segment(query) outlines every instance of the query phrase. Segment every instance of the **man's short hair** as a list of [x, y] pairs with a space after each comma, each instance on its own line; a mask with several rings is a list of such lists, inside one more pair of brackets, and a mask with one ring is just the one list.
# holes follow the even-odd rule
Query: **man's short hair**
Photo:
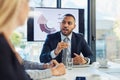
[[75, 15], [69, 14], [65, 14], [64, 17], [66, 16], [70, 16], [73, 17], [74, 20], [76, 20], [74, 16]]

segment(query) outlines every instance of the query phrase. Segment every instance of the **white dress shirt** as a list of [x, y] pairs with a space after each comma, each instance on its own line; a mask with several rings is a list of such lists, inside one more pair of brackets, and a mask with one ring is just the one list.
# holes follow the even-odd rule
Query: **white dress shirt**
[[[67, 36], [69, 39], [69, 43], [68, 41], [69, 46], [69, 50], [71, 53], [71, 41], [72, 33], [68, 36]], [[58, 55], [55, 55], [54, 51], [55, 50], [51, 51], [51, 57], [54, 58]], [[61, 41], [62, 41], [67, 37], [65, 36], [64, 36], [61, 32]], [[69, 55], [68, 53], [67, 55]]]

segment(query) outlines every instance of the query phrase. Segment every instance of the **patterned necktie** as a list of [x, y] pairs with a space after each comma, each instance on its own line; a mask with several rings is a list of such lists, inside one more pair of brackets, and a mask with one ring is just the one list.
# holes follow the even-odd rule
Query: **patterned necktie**
[[[69, 48], [64, 48], [66, 49], [63, 49], [62, 57], [62, 61], [64, 64], [65, 65], [66, 65], [68, 52], [69, 52], [68, 49]], [[67, 43], [68, 43], [69, 39], [67, 36], [63, 41]]]

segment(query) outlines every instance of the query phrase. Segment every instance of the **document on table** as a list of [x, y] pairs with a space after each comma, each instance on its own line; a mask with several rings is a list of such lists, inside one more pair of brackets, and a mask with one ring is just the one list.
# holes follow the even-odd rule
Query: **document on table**
[[84, 65], [73, 65], [73, 68], [79, 68], [90, 67], [91, 65], [86, 64]]

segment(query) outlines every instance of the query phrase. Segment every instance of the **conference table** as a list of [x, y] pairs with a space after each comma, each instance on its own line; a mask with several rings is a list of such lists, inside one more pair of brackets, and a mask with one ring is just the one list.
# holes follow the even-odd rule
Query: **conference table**
[[[76, 77], [85, 77], [86, 79], [87, 80], [120, 80], [119, 78], [113, 75], [109, 74], [108, 74], [105, 72], [103, 71], [109, 71], [109, 68], [103, 68], [96, 67], [96, 64], [98, 63], [93, 64], [95, 65], [86, 65], [76, 66], [72, 66], [74, 67], [70, 70], [66, 68], [66, 74], [61, 76], [53, 76], [49, 78], [43, 79], [41, 80], [76, 80]], [[117, 68], [118, 67], [120, 68], [120, 64], [119, 66], [117, 64]], [[110, 70], [112, 68], [112, 67], [111, 66]], [[110, 65], [112, 66], [114, 64]], [[114, 66], [113, 68], [115, 68]]]

